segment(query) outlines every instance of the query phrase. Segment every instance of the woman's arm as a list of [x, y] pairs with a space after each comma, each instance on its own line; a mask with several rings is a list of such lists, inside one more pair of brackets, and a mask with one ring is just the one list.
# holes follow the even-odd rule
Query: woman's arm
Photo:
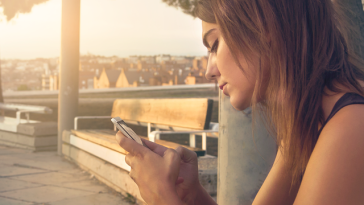
[[306, 204], [315, 205], [328, 204], [332, 205], [339, 204], [364, 204], [364, 193], [363, 195], [364, 186], [364, 105], [351, 105], [341, 109], [324, 127], [308, 163], [304, 177], [296, 199], [294, 205], [302, 205]]
[[288, 171], [281, 153], [281, 150], [279, 150], [273, 165], [268, 175], [258, 193], [252, 205], [292, 205], [295, 199], [299, 187], [297, 186], [291, 188], [291, 184], [292, 178]]

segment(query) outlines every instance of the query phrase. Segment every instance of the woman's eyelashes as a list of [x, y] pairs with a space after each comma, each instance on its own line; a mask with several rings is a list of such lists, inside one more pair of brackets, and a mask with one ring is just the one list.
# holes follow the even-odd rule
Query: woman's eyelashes
[[219, 42], [218, 39], [217, 39], [212, 46], [209, 52], [210, 53], [216, 53], [217, 51], [218, 46]]

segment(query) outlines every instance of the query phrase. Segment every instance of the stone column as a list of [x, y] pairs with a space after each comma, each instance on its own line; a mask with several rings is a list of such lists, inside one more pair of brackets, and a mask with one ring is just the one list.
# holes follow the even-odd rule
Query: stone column
[[[236, 111], [231, 105], [229, 99], [220, 90], [219, 103], [219, 131], [218, 154], [218, 177], [217, 200], [218, 204], [228, 204], [251, 205], [257, 193], [269, 172], [275, 158], [276, 152], [276, 143], [268, 134], [262, 123], [257, 120], [255, 124], [254, 137], [252, 135], [252, 119], [251, 114], [245, 114], [241, 111]], [[249, 108], [246, 112], [250, 112]]]
[[77, 114], [78, 100], [79, 60], [80, 19], [80, 0], [62, 0], [62, 20], [61, 43], [60, 70], [60, 79], [58, 109], [58, 155], [62, 153], [61, 149], [62, 145], [62, 134], [63, 130], [68, 130], [73, 129], [74, 118]]

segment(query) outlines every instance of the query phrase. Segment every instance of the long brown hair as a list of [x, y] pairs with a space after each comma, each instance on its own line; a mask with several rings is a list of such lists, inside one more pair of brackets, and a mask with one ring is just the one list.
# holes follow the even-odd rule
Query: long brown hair
[[258, 91], [263, 82], [263, 66], [257, 69], [258, 76], [252, 100], [253, 111], [259, 108], [263, 108], [269, 120], [270, 130], [277, 138], [277, 142], [288, 165], [292, 176], [292, 184], [299, 183], [318, 138], [320, 125], [325, 121], [321, 104], [325, 87], [334, 92], [341, 92], [337, 85], [342, 85], [362, 95], [364, 91], [357, 80], [364, 80], [363, 62], [348, 45], [347, 23], [343, 21], [344, 17], [337, 6], [330, 0], [200, 0], [195, 15], [207, 23], [217, 23], [221, 30], [222, 35], [241, 70], [237, 55], [241, 53], [249, 60], [250, 53], [257, 53], [268, 58], [268, 62], [260, 61], [269, 65], [269, 79], [263, 102], [258, 104]]

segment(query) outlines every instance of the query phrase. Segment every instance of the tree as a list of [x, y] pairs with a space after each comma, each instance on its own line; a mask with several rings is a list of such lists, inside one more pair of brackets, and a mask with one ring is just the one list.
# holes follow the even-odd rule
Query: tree
[[30, 13], [34, 5], [37, 5], [49, 1], [47, 0], [0, 0], [0, 7], [3, 7], [3, 15], [5, 15], [7, 20], [8, 21], [9, 21], [15, 17], [19, 13]]
[[198, 1], [199, 0], [161, 0], [168, 5], [173, 7], [182, 9], [183, 12], [194, 17], [196, 17], [195, 15], [195, 11]]

